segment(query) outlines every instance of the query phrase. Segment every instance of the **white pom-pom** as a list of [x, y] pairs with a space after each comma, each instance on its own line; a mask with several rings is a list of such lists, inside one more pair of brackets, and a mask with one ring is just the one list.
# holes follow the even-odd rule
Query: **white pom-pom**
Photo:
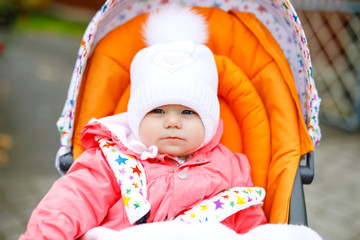
[[207, 23], [205, 18], [194, 10], [190, 8], [180, 7], [166, 7], [158, 10], [148, 15], [148, 19], [144, 26], [143, 31], [143, 35], [145, 38], [145, 43], [149, 46], [162, 43], [168, 43], [178, 41], [192, 41], [197, 43], [204, 44], [208, 41], [208, 28]]

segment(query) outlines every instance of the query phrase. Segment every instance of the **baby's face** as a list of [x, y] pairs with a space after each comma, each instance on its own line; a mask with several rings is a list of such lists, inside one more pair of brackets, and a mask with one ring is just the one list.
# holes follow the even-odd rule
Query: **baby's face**
[[204, 139], [205, 131], [203, 124], [198, 114], [191, 109], [180, 105], [165, 105], [152, 110], [148, 113], [147, 113], [140, 124], [139, 131], [140, 137], [143, 143], [148, 147], [153, 145], [157, 146], [160, 154], [167, 154], [175, 157], [185, 158], [198, 148], [202, 143]]

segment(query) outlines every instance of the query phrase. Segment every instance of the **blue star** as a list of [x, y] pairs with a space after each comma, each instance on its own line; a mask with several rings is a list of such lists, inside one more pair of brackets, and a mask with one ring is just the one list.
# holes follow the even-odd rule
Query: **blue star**
[[123, 164], [126, 165], [126, 163], [125, 162], [129, 159], [125, 158], [122, 158], [119, 154], [119, 157], [115, 160], [119, 165]]
[[213, 7], [218, 8], [222, 7], [221, 6], [219, 3], [215, 2], [213, 5]]
[[103, 6], [101, 10], [102, 12], [106, 12], [105, 11], [107, 8], [108, 7], [107, 4]]
[[298, 18], [299, 17], [294, 14], [293, 15], [293, 16], [293, 17], [295, 21], [296, 22]]
[[120, 14], [122, 15], [119, 15], [118, 19], [120, 20], [124, 20], [126, 17], [126, 15], [124, 14]]

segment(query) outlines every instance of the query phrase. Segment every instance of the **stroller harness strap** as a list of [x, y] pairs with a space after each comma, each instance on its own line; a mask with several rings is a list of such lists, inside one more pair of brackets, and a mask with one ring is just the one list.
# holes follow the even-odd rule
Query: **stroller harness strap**
[[191, 208], [179, 214], [175, 219], [175, 220], [184, 222], [188, 223], [215, 222], [220, 222], [239, 211], [254, 206], [260, 206], [263, 204], [263, 200], [265, 196], [265, 191], [263, 188], [255, 187], [235, 187], [223, 191], [216, 195], [197, 204]]
[[[147, 198], [146, 178], [144, 169], [140, 161], [133, 157], [122, 153], [120, 147], [110, 139], [97, 136], [95, 139], [98, 143], [118, 182], [120, 187], [126, 213], [131, 224], [145, 222], [149, 215], [151, 206]], [[172, 220], [188, 223], [211, 222], [220, 222], [230, 216], [241, 210], [254, 206], [261, 206], [265, 197], [265, 189], [257, 187], [235, 187], [223, 191], [212, 197], [204, 200], [180, 213], [175, 217]]]
[[140, 220], [150, 212], [150, 204], [147, 200], [147, 193], [145, 172], [141, 163], [133, 157], [122, 153], [120, 147], [110, 139], [102, 138], [98, 136], [94, 138], [98, 142], [101, 149], [115, 176], [120, 187], [125, 208], [130, 223], [133, 224]]

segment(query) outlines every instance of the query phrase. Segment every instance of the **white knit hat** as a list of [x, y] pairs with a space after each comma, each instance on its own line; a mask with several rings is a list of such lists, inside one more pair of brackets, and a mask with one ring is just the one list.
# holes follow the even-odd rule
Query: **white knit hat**
[[218, 127], [219, 117], [219, 104], [217, 96], [218, 76], [215, 60], [212, 52], [204, 44], [208, 38], [207, 27], [206, 23], [202, 16], [198, 14], [189, 8], [167, 8], [150, 15], [144, 29], [144, 33], [147, 43], [151, 45], [137, 53], [132, 62], [130, 71], [131, 83], [131, 92], [128, 106], [129, 124], [132, 131], [139, 140], [139, 125], [146, 114], [153, 109], [162, 105], [177, 104], [188, 107], [196, 111], [199, 115], [203, 123], [205, 130], [205, 136], [202, 146], [206, 145], [214, 136]]

